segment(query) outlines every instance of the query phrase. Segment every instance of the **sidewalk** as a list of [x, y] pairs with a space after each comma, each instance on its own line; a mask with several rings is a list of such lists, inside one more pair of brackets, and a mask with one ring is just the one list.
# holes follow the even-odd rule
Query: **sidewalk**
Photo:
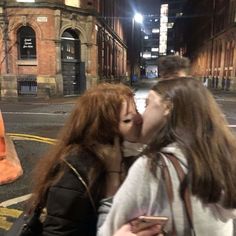
[[48, 98], [38, 97], [26, 96], [18, 97], [17, 100], [10, 100], [12, 99], [6, 100], [0, 100], [0, 104], [2, 103], [4, 103], [2, 104], [11, 102], [14, 103], [20, 103], [25, 104], [25, 105], [34, 103], [37, 104], [74, 104], [79, 97], [81, 95], [76, 95], [78, 96], [59, 97], [52, 97]]
[[[9, 103], [10, 101], [14, 103], [20, 103], [25, 104], [25, 105], [34, 103], [37, 104], [74, 104], [79, 97], [81, 95], [76, 95], [74, 96], [56, 97], [46, 98], [40, 97], [42, 98], [28, 96], [18, 97], [18, 99], [16, 100], [0, 100], [0, 104], [3, 103]], [[136, 94], [139, 96], [138, 94], [142, 94], [142, 98], [144, 93], [145, 94], [147, 94], [148, 90], [158, 81], [156, 80], [148, 79], [144, 79], [136, 82], [133, 82], [132, 87]], [[218, 89], [209, 89], [212, 93], [216, 99], [222, 99], [228, 101], [236, 101], [236, 91], [226, 91]]]
[[[80, 96], [81, 95], [75, 95], [75, 96], [55, 97], [46, 98], [42, 97], [30, 96], [25, 96], [19, 97], [16, 99], [11, 99], [1, 100], [0, 98], [0, 104], [6, 104], [10, 102], [15, 103], [19, 103], [27, 105], [28, 104], [34, 104], [32, 103], [39, 104], [74, 104], [76, 101]], [[152, 80], [149, 81], [145, 80], [140, 80], [142, 81], [134, 82], [132, 85], [132, 87], [135, 92], [137, 91], [150, 89], [155, 82], [156, 84], [156, 81]]]
[[236, 91], [228, 91], [217, 89], [210, 89], [210, 90], [216, 99], [221, 99], [226, 101], [230, 101], [234, 102], [235, 101], [236, 103]]

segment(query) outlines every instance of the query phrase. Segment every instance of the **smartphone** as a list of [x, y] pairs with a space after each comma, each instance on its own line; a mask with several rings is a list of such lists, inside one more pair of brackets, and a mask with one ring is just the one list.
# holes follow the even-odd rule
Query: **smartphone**
[[164, 227], [168, 220], [168, 218], [163, 216], [140, 216], [130, 222], [132, 226], [132, 231], [133, 233], [137, 233], [142, 230], [147, 229], [152, 226], [157, 225], [162, 225], [160, 226]]

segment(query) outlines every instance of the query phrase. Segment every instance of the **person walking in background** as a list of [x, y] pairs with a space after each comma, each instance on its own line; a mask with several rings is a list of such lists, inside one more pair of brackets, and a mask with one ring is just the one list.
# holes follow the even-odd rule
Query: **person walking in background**
[[[142, 215], [151, 216], [163, 216], [168, 217], [168, 223], [164, 229], [168, 236], [173, 234], [184, 236], [195, 235], [206, 236], [210, 235], [221, 236], [233, 236], [233, 223], [232, 219], [236, 217], [236, 137], [230, 129], [211, 93], [199, 81], [190, 78], [177, 78], [159, 81], [151, 90], [146, 101], [146, 109], [143, 115], [143, 123], [141, 135], [141, 141], [148, 144], [142, 155], [131, 167], [127, 177], [115, 196], [113, 204], [105, 222], [98, 232], [98, 236], [110, 236], [124, 224]], [[166, 183], [167, 179], [162, 174], [163, 168], [168, 170], [172, 184], [173, 198], [171, 203]], [[189, 203], [192, 208], [192, 217], [190, 220], [189, 213], [185, 206], [185, 194], [188, 190], [190, 197]], [[184, 174], [182, 180], [178, 177], [174, 162], [178, 163]]]
[[169, 55], [167, 56], [163, 56], [159, 58], [158, 62], [159, 76], [160, 80], [162, 79], [166, 79], [182, 77], [187, 76], [189, 72], [190, 68], [190, 63], [189, 59], [185, 57], [181, 57], [176, 55]]
[[51, 235], [76, 236], [80, 235], [87, 236], [91, 236], [96, 235], [97, 209], [100, 200], [113, 195], [121, 184], [122, 160], [122, 152], [120, 148], [124, 139], [135, 143], [140, 134], [142, 119], [136, 108], [132, 91], [129, 87], [122, 85], [102, 84], [86, 91], [78, 100], [68, 120], [58, 138], [58, 141], [54, 148], [43, 158], [39, 161], [34, 172], [33, 179], [33, 192], [30, 202], [30, 208], [31, 212], [40, 209], [42, 213], [40, 218], [44, 218], [42, 221], [42, 231], [40, 235], [47, 236]]

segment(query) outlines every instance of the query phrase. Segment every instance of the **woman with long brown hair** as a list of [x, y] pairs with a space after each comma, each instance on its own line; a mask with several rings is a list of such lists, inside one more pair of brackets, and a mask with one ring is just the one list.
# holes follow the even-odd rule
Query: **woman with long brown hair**
[[119, 84], [114, 85], [110, 84], [102, 84], [86, 91], [78, 100], [68, 120], [58, 138], [58, 142], [48, 154], [40, 160], [34, 172], [33, 185], [33, 193], [30, 200], [32, 212], [36, 209], [43, 209], [44, 217], [42, 231], [41, 235], [61, 235], [65, 236], [80, 235], [87, 236], [96, 235], [97, 207], [100, 200], [115, 193], [120, 184], [121, 164], [122, 154], [119, 150], [119, 146], [124, 139], [135, 143], [140, 132], [142, 119], [136, 109], [132, 90], [127, 86]]
[[[100, 235], [112, 235], [123, 224], [141, 215], [165, 216], [169, 219], [165, 229], [168, 235], [198, 235], [202, 236], [213, 235], [233, 236], [233, 223], [232, 218], [236, 218], [236, 138], [210, 92], [198, 81], [192, 78], [177, 78], [158, 82], [151, 90], [146, 101], [146, 109], [143, 115], [143, 122], [141, 140], [147, 144], [144, 155], [135, 162], [129, 171], [128, 176], [115, 196], [111, 210], [105, 222], [100, 231]], [[183, 178], [178, 177], [179, 171], [177, 164], [183, 172]], [[168, 170], [169, 175], [163, 169]]]

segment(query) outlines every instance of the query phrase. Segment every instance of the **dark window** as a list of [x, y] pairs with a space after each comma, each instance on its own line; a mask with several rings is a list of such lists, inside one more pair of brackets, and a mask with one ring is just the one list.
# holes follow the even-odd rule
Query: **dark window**
[[25, 59], [27, 60], [32, 59], [36, 59], [36, 39], [34, 30], [30, 27], [28, 26], [24, 26], [20, 28], [17, 33], [17, 37], [19, 45], [18, 50], [18, 58], [21, 59]]

